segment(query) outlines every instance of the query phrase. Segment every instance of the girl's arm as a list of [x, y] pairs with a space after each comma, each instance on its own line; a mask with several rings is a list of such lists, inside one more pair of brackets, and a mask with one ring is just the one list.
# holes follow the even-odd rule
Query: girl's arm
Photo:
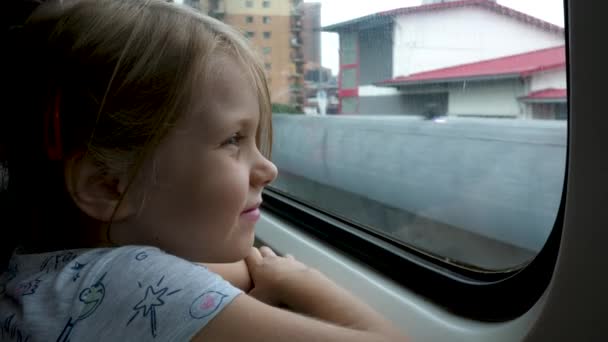
[[[315, 341], [322, 342], [407, 342], [407, 337], [391, 323], [358, 299], [341, 288], [317, 271], [311, 269], [289, 257], [278, 257], [269, 249], [262, 249], [262, 255], [256, 250], [247, 259], [255, 286], [248, 296], [244, 294], [237, 297], [228, 305], [210, 322], [193, 337], [193, 342], [206, 341], [224, 342], [239, 341], [257, 342], [278, 341], [303, 342]], [[275, 306], [284, 305], [293, 311], [283, 310]]]
[[205, 266], [211, 271], [219, 275], [234, 286], [240, 289], [246, 293], [252, 289], [253, 285], [249, 272], [247, 265], [244, 260], [233, 263], [199, 263]]

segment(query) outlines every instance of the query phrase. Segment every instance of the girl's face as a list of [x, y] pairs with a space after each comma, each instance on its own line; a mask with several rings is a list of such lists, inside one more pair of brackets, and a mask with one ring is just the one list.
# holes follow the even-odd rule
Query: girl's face
[[256, 134], [260, 119], [257, 94], [250, 81], [242, 75], [246, 73], [234, 63], [219, 63], [218, 75], [201, 86], [194, 110], [182, 117], [158, 149], [143, 192], [143, 207], [136, 216], [112, 229], [113, 240], [120, 244], [142, 244], [155, 245], [168, 252], [194, 261], [215, 262], [229, 262], [243, 259], [249, 251], [254, 239], [254, 226], [260, 215], [261, 194], [264, 187], [277, 177], [277, 167], [261, 154], [256, 144]]

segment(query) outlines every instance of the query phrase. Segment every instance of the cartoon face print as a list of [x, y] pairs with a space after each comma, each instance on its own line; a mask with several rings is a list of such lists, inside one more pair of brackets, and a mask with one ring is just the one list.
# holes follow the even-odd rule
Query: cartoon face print
[[192, 318], [199, 319], [205, 318], [215, 312], [221, 305], [223, 300], [228, 296], [218, 291], [207, 291], [202, 294], [193, 301], [190, 308], [190, 314]]
[[105, 287], [102, 281], [107, 273], [104, 273], [97, 282], [88, 288], [86, 288], [79, 294], [79, 301], [84, 303], [81, 313], [77, 318], [70, 317], [67, 322], [57, 340], [59, 342], [69, 342], [71, 334], [78, 322], [83, 320], [90, 316], [101, 304], [105, 296]]
[[97, 282], [90, 287], [85, 289], [80, 293], [79, 300], [85, 304], [81, 313], [77, 320], [81, 320], [84, 319], [94, 312], [101, 303], [105, 295], [105, 287], [101, 281], [103, 277]]

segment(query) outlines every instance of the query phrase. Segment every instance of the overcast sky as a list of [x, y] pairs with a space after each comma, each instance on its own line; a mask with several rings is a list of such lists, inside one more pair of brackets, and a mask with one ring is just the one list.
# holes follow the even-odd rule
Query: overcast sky
[[[382, 11], [405, 7], [416, 6], [421, 4], [421, 0], [375, 0], [371, 1], [367, 0], [307, 0], [304, 2], [316, 2], [321, 3], [321, 25], [325, 26], [341, 22]], [[519, 11], [563, 27], [564, 21], [563, 0], [498, 0], [499, 4]], [[322, 65], [331, 68], [333, 73], [336, 74], [338, 70], [338, 39], [337, 34], [331, 33], [322, 33]]]

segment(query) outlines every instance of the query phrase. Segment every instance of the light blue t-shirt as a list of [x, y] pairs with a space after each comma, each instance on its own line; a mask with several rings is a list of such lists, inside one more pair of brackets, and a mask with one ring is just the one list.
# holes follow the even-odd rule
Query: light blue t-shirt
[[68, 250], [41, 254], [14, 254], [9, 263], [9, 268], [0, 275], [0, 341], [74, 341], [188, 341], [238, 295], [242, 292], [204, 267], [166, 253], [156, 248], [139, 246], [129, 246], [116, 248]]

